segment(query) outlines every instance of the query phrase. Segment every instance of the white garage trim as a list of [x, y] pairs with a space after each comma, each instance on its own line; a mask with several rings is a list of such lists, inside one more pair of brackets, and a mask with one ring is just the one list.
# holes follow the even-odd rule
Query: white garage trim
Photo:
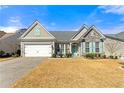
[[50, 44], [25, 44], [24, 47], [24, 56], [27, 57], [51, 57], [52, 53], [52, 48]]
[[[21, 42], [21, 56], [24, 57], [25, 57], [25, 45], [51, 45], [51, 50], [52, 48], [53, 42]], [[52, 54], [51, 53], [51, 55], [52, 55]]]

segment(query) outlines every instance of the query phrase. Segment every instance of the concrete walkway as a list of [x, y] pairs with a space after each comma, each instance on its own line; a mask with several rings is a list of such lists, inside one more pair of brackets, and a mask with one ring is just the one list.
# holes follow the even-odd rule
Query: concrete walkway
[[11, 84], [17, 80], [22, 78], [23, 76], [27, 74], [35, 67], [39, 64], [42, 63], [43, 60], [47, 58], [15, 58], [15, 59], [4, 61], [6, 62], [0, 62], [0, 87], [6, 88], [11, 87]]

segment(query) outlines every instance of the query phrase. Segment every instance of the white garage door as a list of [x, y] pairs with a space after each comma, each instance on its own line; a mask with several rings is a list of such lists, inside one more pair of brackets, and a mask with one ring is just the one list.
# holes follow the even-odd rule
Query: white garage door
[[25, 45], [25, 57], [50, 57], [51, 55], [52, 50], [51, 49], [51, 45]]

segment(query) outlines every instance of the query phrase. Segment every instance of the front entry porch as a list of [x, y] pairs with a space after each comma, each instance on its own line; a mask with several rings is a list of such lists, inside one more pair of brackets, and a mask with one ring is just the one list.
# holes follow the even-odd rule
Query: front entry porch
[[90, 53], [103, 54], [104, 54], [104, 42], [87, 42], [81, 41], [83, 42], [77, 42], [79, 43], [74, 42], [66, 43], [55, 43], [55, 54], [57, 55], [61, 55], [62, 54], [63, 55], [72, 54], [73, 57], [86, 55], [86, 54]]
[[79, 55], [78, 52], [78, 44], [76, 43], [75, 43], [71, 44], [72, 49], [71, 47], [72, 51], [71, 49], [72, 53], [72, 57], [73, 55], [74, 57]]
[[55, 43], [55, 54], [58, 55], [62, 55], [60, 54], [64, 55], [69, 54], [73, 54], [71, 55], [75, 57], [80, 55], [79, 46], [79, 44], [77, 43]]

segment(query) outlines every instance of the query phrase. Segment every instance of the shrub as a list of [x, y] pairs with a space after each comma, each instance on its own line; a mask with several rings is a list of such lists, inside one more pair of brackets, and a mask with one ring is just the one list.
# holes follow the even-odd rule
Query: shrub
[[96, 55], [95, 53], [90, 53], [85, 55], [87, 56], [85, 57], [93, 59], [97, 56]]
[[105, 59], [106, 59], [106, 55], [101, 56]]
[[21, 52], [20, 50], [17, 50], [16, 53], [17, 56], [20, 56]]
[[52, 54], [52, 57], [55, 58], [56, 58], [56, 54]]
[[4, 51], [0, 50], [0, 56], [2, 56], [6, 53]]
[[63, 56], [63, 54], [59, 54], [60, 58], [64, 57]]
[[14, 57], [19, 57], [20, 55], [19, 54], [15, 54], [15, 55], [12, 56]]
[[6, 53], [6, 56], [11, 56], [10, 53]]
[[72, 53], [69, 53], [69, 57], [72, 57]]
[[115, 59], [118, 59], [118, 56], [115, 56]]
[[94, 53], [91, 53], [95, 55], [93, 56], [98, 58], [98, 54]]
[[101, 54], [98, 54], [99, 59], [101, 56]]
[[115, 57], [111, 55], [108, 57], [112, 59]]
[[94, 53], [94, 56], [97, 58], [101, 58], [102, 56], [102, 54], [98, 53]]
[[73, 54], [69, 53], [67, 54], [66, 55], [67, 59], [68, 58], [72, 57], [72, 55]]
[[6, 57], [10, 57], [11, 56], [10, 53], [6, 53], [4, 56]]
[[68, 58], [67, 54], [64, 54], [63, 57]]
[[11, 53], [12, 57], [17, 57], [20, 56], [15, 53]]
[[11, 53], [12, 56], [16, 54], [15, 53]]

